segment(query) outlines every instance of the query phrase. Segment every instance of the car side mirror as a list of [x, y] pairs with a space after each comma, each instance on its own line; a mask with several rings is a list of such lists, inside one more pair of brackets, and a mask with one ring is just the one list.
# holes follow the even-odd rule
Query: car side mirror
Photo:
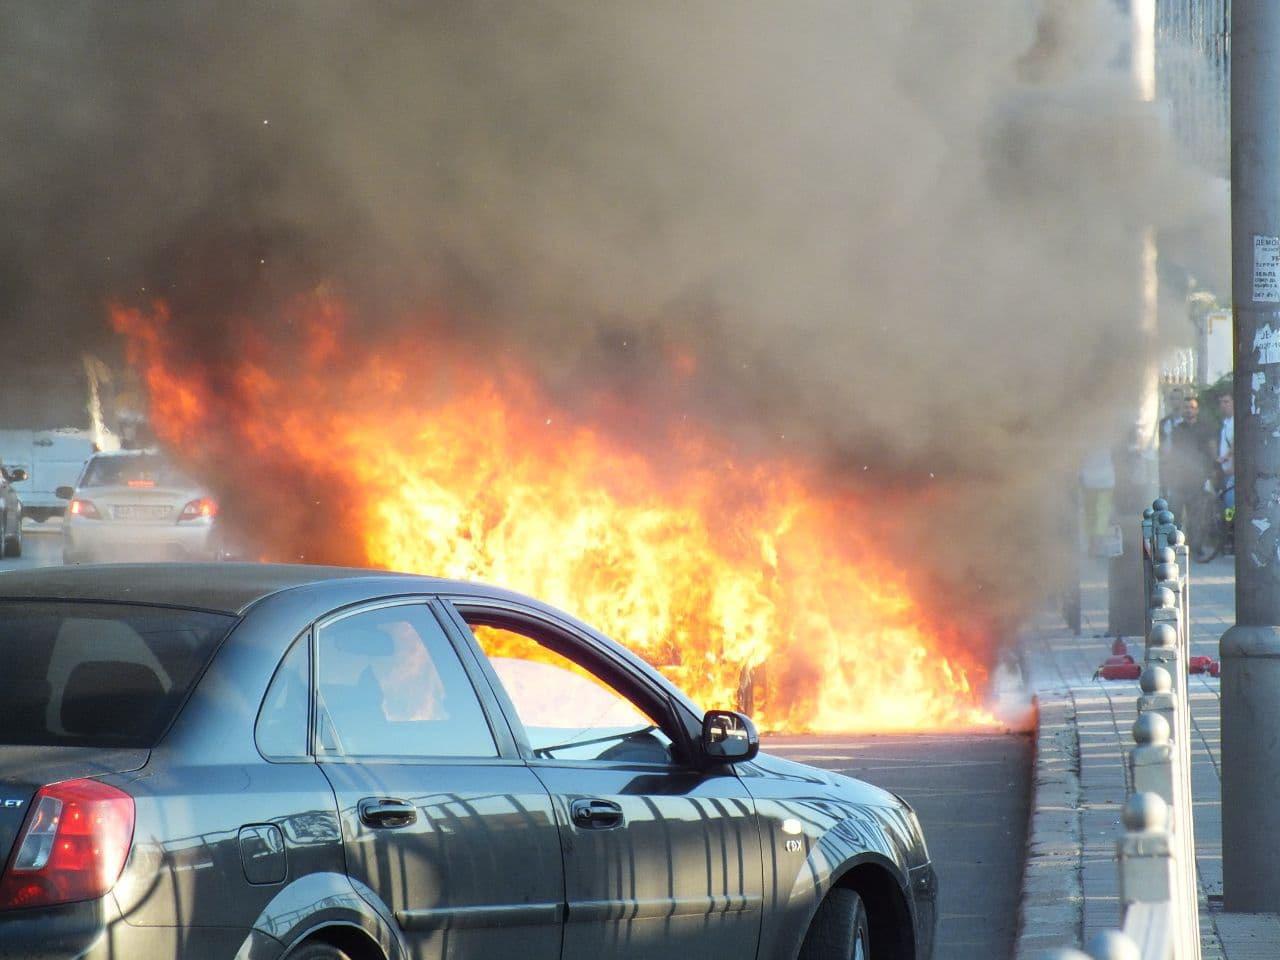
[[67, 500], [73, 499], [74, 495], [74, 488], [69, 486], [60, 486], [55, 489], [55, 495], [58, 499]]
[[29, 475], [25, 469], [21, 468], [15, 468], [10, 470], [6, 471], [6, 477], [11, 482], [19, 482], [26, 481]]
[[749, 761], [759, 753], [759, 737], [753, 722], [742, 713], [725, 710], [713, 710], [706, 713], [703, 722], [701, 743], [704, 755], [711, 760], [730, 763]]

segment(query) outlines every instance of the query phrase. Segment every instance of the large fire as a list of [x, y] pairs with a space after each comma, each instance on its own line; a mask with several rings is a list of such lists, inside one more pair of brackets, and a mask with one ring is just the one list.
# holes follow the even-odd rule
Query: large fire
[[[270, 558], [355, 563], [505, 585], [566, 609], [644, 656], [705, 706], [745, 706], [764, 729], [827, 731], [937, 729], [990, 723], [981, 703], [988, 672], [978, 651], [989, 644], [917, 601], [903, 570], [889, 560], [874, 531], [885, 518], [802, 463], [738, 458], [708, 430], [684, 420], [666, 433], [660, 455], [556, 404], [516, 362], [434, 343], [432, 334], [368, 347], [349, 334], [343, 302], [320, 292], [298, 300], [280, 320], [293, 334], [290, 350], [240, 324], [230, 361], [213, 362], [179, 336], [166, 306], [112, 309], [112, 321], [148, 391], [152, 423], [160, 439], [231, 498], [231, 517], [262, 534]], [[673, 376], [696, 376], [696, 359], [681, 354], [673, 359]]]

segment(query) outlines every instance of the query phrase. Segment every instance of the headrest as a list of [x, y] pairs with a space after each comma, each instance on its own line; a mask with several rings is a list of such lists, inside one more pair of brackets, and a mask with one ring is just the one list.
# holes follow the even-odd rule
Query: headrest
[[100, 733], [106, 726], [112, 735], [132, 739], [145, 738], [150, 732], [151, 724], [165, 692], [160, 679], [150, 667], [139, 663], [124, 661], [85, 661], [76, 666], [67, 679], [61, 702], [61, 725], [69, 735], [86, 735]]

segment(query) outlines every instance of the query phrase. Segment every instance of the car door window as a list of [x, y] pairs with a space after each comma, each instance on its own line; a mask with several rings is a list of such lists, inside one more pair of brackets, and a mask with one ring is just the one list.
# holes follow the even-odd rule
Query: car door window
[[616, 688], [583, 659], [575, 659], [549, 647], [531, 635], [505, 627], [478, 623], [468, 625], [501, 683], [524, 728], [535, 757], [546, 760], [636, 762], [670, 764], [676, 761], [672, 740], [650, 713]]
[[402, 604], [349, 614], [320, 627], [317, 633], [317, 755], [327, 757], [389, 757], [412, 758], [449, 757], [495, 758], [499, 752], [478, 697], [455, 651], [432, 612], [423, 604]]

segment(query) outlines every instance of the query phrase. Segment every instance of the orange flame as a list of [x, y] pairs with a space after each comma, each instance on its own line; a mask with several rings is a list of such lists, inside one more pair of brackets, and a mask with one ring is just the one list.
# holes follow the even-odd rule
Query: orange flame
[[[244, 328], [231, 360], [217, 365], [182, 343], [162, 302], [147, 310], [113, 307], [112, 320], [148, 390], [152, 423], [161, 440], [219, 486], [227, 513], [238, 502], [242, 521], [306, 559], [335, 560], [501, 584], [563, 607], [644, 656], [706, 707], [744, 705], [765, 729], [824, 731], [934, 729], [991, 723], [980, 703], [987, 672], [978, 650], [991, 644], [919, 605], [906, 576], [876, 545], [876, 513], [799, 462], [738, 459], [712, 436], [686, 424], [671, 432], [661, 456], [645, 454], [554, 404], [512, 361], [474, 358], [463, 350], [411, 340], [364, 349], [344, 333], [346, 311], [340, 301], [322, 294], [300, 299], [282, 319], [297, 336], [287, 351]], [[679, 354], [676, 375], [693, 375], [695, 358]], [[303, 518], [288, 528], [291, 511]]]

